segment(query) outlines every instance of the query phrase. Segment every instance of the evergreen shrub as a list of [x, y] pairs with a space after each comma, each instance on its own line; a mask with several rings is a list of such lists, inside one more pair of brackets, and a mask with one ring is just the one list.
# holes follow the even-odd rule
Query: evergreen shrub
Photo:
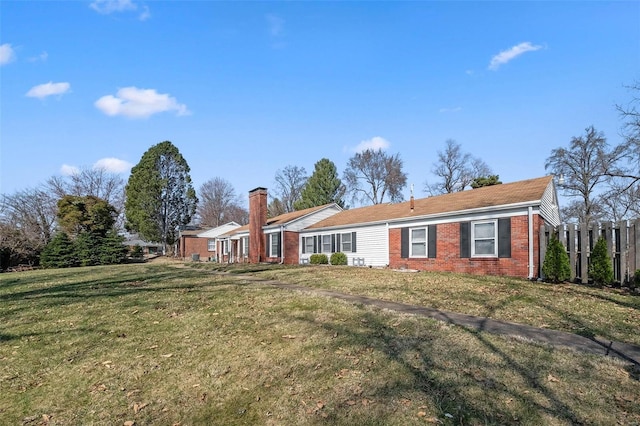
[[563, 245], [555, 236], [552, 236], [548, 244], [547, 249], [543, 263], [542, 270], [546, 281], [557, 283], [569, 280], [571, 271], [569, 258]]
[[607, 285], [612, 283], [614, 278], [613, 273], [612, 262], [608, 255], [606, 241], [604, 238], [600, 237], [597, 242], [592, 251], [588, 271], [589, 278], [592, 279], [594, 284], [599, 285]]
[[348, 259], [347, 261], [347, 257], [344, 253], [340, 252], [336, 252], [331, 255], [330, 260], [331, 265], [347, 265]]
[[326, 254], [312, 254], [310, 257], [310, 264], [318, 265], [321, 264], [328, 264], [328, 258]]

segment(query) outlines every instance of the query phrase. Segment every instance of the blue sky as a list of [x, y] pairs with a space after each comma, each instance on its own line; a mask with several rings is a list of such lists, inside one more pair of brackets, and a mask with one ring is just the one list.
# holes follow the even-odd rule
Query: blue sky
[[505, 183], [545, 175], [544, 163], [553, 148], [565, 146], [591, 124], [604, 133], [611, 145], [620, 142], [621, 120], [614, 107], [632, 99], [626, 86], [640, 79], [640, 2], [434, 2], [410, 1], [345, 2], [83, 1], [1, 1], [0, 6], [0, 193], [8, 193], [39, 185], [54, 175], [72, 173], [75, 169], [102, 166], [128, 177], [129, 169], [154, 144], [170, 139], [189, 163], [195, 188], [215, 176], [227, 179], [241, 196], [257, 186], [273, 187], [275, 172], [289, 165], [304, 167], [310, 175], [317, 160], [330, 158], [342, 174], [349, 158], [362, 147], [381, 147], [391, 154], [399, 153], [417, 196], [424, 196], [424, 182], [435, 178], [429, 171], [448, 138], [456, 140], [465, 151], [484, 160]]

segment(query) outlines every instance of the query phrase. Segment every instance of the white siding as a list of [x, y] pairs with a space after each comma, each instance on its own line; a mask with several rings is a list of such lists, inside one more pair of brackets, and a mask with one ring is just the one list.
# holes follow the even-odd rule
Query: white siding
[[560, 225], [560, 218], [558, 202], [557, 195], [555, 190], [555, 186], [552, 181], [547, 187], [544, 193], [541, 201], [540, 210], [541, 216], [554, 227]]
[[234, 222], [231, 222], [220, 226], [203, 232], [198, 234], [197, 237], [202, 238], [214, 238], [220, 235], [222, 235], [240, 227], [241, 226]]
[[340, 207], [334, 206], [329, 206], [326, 208], [308, 215], [301, 218], [293, 221], [285, 226], [286, 231], [291, 231], [298, 232], [335, 214], [341, 211]]
[[353, 258], [364, 259], [364, 265], [369, 266], [380, 267], [387, 266], [389, 262], [389, 255], [388, 230], [386, 224], [375, 225], [334, 229], [322, 231], [323, 230], [313, 230], [313, 232], [300, 232], [300, 248], [299, 254], [301, 259], [310, 257], [312, 253], [302, 253], [302, 237], [309, 237], [334, 234], [356, 233], [356, 252], [344, 252], [348, 259], [348, 264], [353, 265]]

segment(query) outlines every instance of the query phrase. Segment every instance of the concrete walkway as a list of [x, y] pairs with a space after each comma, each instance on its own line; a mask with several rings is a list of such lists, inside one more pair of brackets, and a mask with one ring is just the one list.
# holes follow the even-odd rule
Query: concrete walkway
[[309, 287], [264, 279], [250, 275], [221, 273], [228, 276], [233, 276], [251, 282], [269, 285], [280, 288], [316, 294], [346, 301], [419, 316], [431, 318], [451, 324], [462, 326], [474, 330], [518, 338], [522, 338], [551, 345], [555, 347], [563, 347], [593, 354], [608, 356], [615, 356], [640, 367], [640, 346], [612, 341], [598, 337], [589, 338], [572, 333], [534, 327], [530, 326], [452, 312], [448, 312], [420, 306], [388, 301], [357, 295], [352, 295], [330, 290]]

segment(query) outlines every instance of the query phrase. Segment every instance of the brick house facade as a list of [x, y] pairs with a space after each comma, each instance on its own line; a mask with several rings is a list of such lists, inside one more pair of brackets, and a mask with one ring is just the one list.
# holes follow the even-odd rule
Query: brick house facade
[[249, 192], [249, 225], [219, 237], [229, 241], [230, 247], [248, 236], [248, 251], [245, 260], [252, 263], [265, 262], [292, 264], [306, 263], [313, 253], [331, 254], [339, 251], [346, 254], [350, 265], [398, 268], [535, 278], [540, 275], [540, 229], [545, 225], [558, 226], [560, 221], [556, 189], [551, 176], [419, 199], [412, 199], [407, 202], [381, 204], [345, 210], [333, 203], [267, 219], [267, 189], [260, 187]]

